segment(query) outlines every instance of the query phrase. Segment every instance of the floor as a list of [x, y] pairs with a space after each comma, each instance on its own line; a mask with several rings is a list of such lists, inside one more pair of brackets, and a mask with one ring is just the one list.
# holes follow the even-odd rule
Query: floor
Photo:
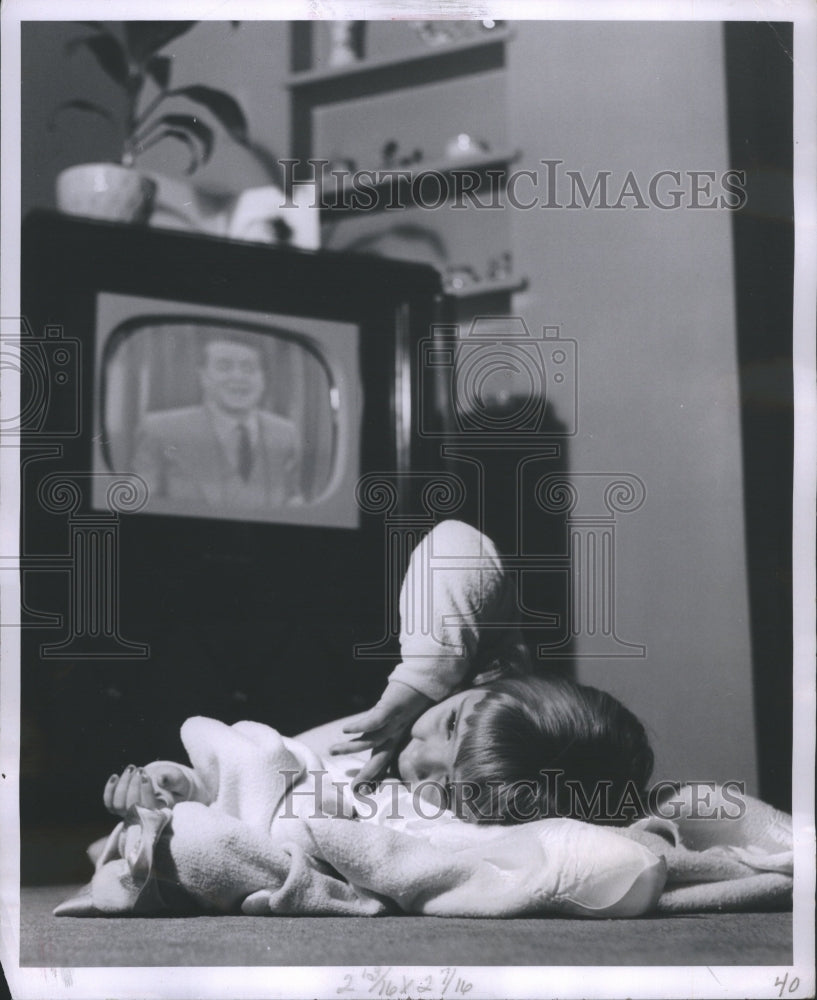
[[89, 918], [52, 917], [52, 907], [73, 893], [75, 887], [61, 885], [24, 888], [21, 895], [21, 965], [59, 967], [116, 966], [213, 966], [452, 965], [790, 965], [792, 961], [792, 913], [711, 914], [630, 920], [590, 921], [548, 918], [503, 920], [478, 920], [406, 916], [377, 918], [297, 917]]

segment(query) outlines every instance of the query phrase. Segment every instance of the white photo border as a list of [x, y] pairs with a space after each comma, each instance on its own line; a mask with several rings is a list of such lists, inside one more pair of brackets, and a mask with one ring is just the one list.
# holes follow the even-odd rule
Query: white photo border
[[[817, 9], [811, 0], [644, 0], [576, 0], [548, 3], [520, 0], [504, 2], [389, 2], [377, 4], [286, 0], [272, 7], [263, 0], [231, 0], [217, 5], [191, 0], [5, 0], [2, 11], [2, 269], [0, 317], [20, 317], [19, 283], [20, 183], [20, 22], [25, 20], [126, 19], [136, 17], [269, 20], [273, 9], [276, 20], [355, 18], [373, 19], [442, 17], [565, 20], [625, 20], [792, 21], [794, 25], [794, 145], [795, 263], [794, 308], [795, 467], [793, 563], [794, 569], [794, 820], [795, 838], [794, 961], [790, 967], [486, 967], [458, 968], [458, 974], [474, 984], [469, 997], [541, 998], [544, 994], [563, 997], [777, 997], [781, 976], [800, 979], [793, 997], [814, 996], [814, 766], [815, 736], [814, 503], [817, 490], [815, 423], [815, 319], [817, 299], [817, 256], [815, 246], [817, 155]], [[19, 999], [185, 997], [336, 997], [346, 975], [358, 975], [359, 968], [276, 967], [272, 982], [269, 968], [19, 968], [19, 833], [18, 786], [20, 701], [18, 628], [0, 628], [3, 670], [0, 703], [0, 813], [4, 846], [0, 863], [0, 955], [12, 994]], [[2, 553], [18, 550], [19, 473], [17, 448], [6, 438], [0, 452]], [[19, 392], [15, 378], [3, 370], [1, 417], [19, 412]], [[19, 585], [10, 580], [0, 590], [1, 620], [13, 620], [19, 606]], [[405, 969], [415, 978], [420, 969]]]

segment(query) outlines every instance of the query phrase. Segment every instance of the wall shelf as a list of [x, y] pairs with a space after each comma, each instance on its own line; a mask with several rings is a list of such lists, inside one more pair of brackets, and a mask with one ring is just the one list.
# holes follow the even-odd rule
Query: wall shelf
[[[500, 68], [504, 63], [504, 45], [514, 34], [506, 28], [497, 28], [461, 41], [402, 55], [361, 61], [342, 66], [304, 70], [291, 73], [285, 82], [292, 91], [326, 91], [320, 95], [319, 103], [333, 103], [372, 93], [413, 86], [421, 83]], [[312, 101], [318, 100], [314, 94], [310, 94]]]
[[506, 279], [479, 282], [475, 282], [462, 289], [453, 289], [445, 286], [445, 294], [454, 299], [470, 299], [500, 294], [511, 294], [523, 291], [528, 287], [528, 278], [511, 277]]
[[[324, 186], [324, 197], [335, 197], [336, 204], [323, 205], [322, 213], [353, 212], [364, 208], [347, 205], [346, 201], [355, 192], [359, 190], [362, 196], [370, 196], [373, 190], [378, 196], [378, 205], [365, 207], [369, 211], [386, 207], [381, 202], [386, 201], [396, 185], [414, 185], [426, 174], [440, 174], [450, 177], [460, 172], [475, 172], [483, 174], [492, 167], [507, 167], [521, 156], [520, 150], [501, 149], [456, 159], [447, 158], [406, 167], [381, 167], [368, 172], [376, 175], [394, 170], [403, 171], [398, 177], [386, 176], [367, 185], [365, 189], [358, 189], [352, 181], [347, 181], [337, 187], [329, 183]], [[399, 204], [412, 204], [404, 199]]]
[[[290, 73], [287, 79], [291, 114], [291, 148], [296, 180], [313, 181], [324, 151], [341, 164], [346, 156], [367, 175], [361, 178], [355, 169], [322, 174], [321, 219], [323, 237], [338, 247], [376, 247], [382, 238], [396, 256], [410, 257], [414, 250], [400, 243], [427, 236], [444, 266], [454, 259], [467, 271], [482, 272], [468, 261], [485, 247], [510, 247], [507, 218], [493, 213], [457, 211], [457, 207], [476, 208], [477, 204], [499, 207], [511, 167], [523, 153], [507, 146], [506, 107], [502, 99], [510, 44], [517, 31], [504, 25], [485, 31], [475, 26], [472, 34], [438, 46], [422, 46], [402, 24], [394, 23], [391, 42], [393, 53], [333, 67], [316, 62], [330, 41], [324, 24], [304, 20], [291, 23]], [[445, 290], [459, 321], [480, 312], [502, 312], [510, 308], [510, 296], [527, 288], [527, 280], [514, 274], [499, 280], [473, 281], [462, 288]], [[372, 136], [393, 134], [395, 124], [405, 119], [415, 125], [406, 141], [408, 148], [419, 147], [429, 159], [403, 166], [366, 166], [379, 158]], [[490, 141], [493, 149], [453, 158], [444, 154], [450, 140], [462, 132]], [[419, 224], [416, 212], [397, 223], [395, 210], [433, 208]], [[426, 136], [415, 124], [429, 114], [435, 123]]]

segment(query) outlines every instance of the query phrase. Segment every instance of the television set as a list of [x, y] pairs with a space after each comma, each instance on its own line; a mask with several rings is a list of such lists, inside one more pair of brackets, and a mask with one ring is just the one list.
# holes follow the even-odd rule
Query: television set
[[[21, 261], [23, 314], [21, 442], [23, 647], [22, 704], [26, 729], [52, 763], [48, 789], [22, 793], [24, 817], [67, 789], [95, 804], [101, 776], [135, 757], [179, 754], [178, 724], [193, 713], [229, 721], [252, 717], [290, 734], [368, 705], [394, 663], [393, 588], [388, 587], [389, 523], [418, 514], [420, 495], [441, 468], [440, 450], [414, 410], [421, 346], [440, 308], [439, 277], [430, 267], [367, 256], [293, 249], [36, 211], [24, 222]], [[384, 656], [359, 657], [354, 650], [382, 647]]]
[[[97, 298], [95, 358], [94, 424], [99, 432], [93, 437], [94, 506], [102, 509], [107, 502], [103, 473], [120, 473], [139, 477], [138, 486], [145, 490], [145, 512], [356, 529], [361, 518], [354, 491], [360, 475], [361, 374], [359, 364], [359, 324], [334, 320], [216, 307], [101, 291]], [[244, 468], [239, 470], [239, 435], [246, 434]]]

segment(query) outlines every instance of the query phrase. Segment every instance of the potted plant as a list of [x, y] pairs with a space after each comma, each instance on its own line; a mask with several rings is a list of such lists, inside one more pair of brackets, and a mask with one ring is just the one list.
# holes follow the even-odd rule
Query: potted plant
[[[169, 102], [182, 98], [203, 108], [236, 142], [251, 148], [245, 115], [235, 98], [223, 91], [199, 84], [176, 87], [171, 85], [173, 58], [160, 52], [167, 44], [190, 31], [198, 21], [132, 21], [119, 25], [120, 34], [100, 21], [80, 22], [89, 32], [67, 43], [69, 53], [85, 49], [124, 95], [124, 113], [119, 122], [111, 110], [96, 102], [79, 98], [65, 100], [55, 111], [53, 122], [59, 114], [70, 110], [97, 115], [119, 129], [121, 141], [120, 163], [87, 163], [64, 170], [57, 179], [57, 204], [62, 211], [124, 221], [145, 222], [149, 218], [157, 184], [133, 168], [139, 154], [168, 139], [183, 143], [189, 155], [187, 174], [191, 174], [210, 157], [214, 143], [213, 127], [198, 115], [166, 108]], [[156, 91], [148, 101], [144, 97], [149, 83]]]

